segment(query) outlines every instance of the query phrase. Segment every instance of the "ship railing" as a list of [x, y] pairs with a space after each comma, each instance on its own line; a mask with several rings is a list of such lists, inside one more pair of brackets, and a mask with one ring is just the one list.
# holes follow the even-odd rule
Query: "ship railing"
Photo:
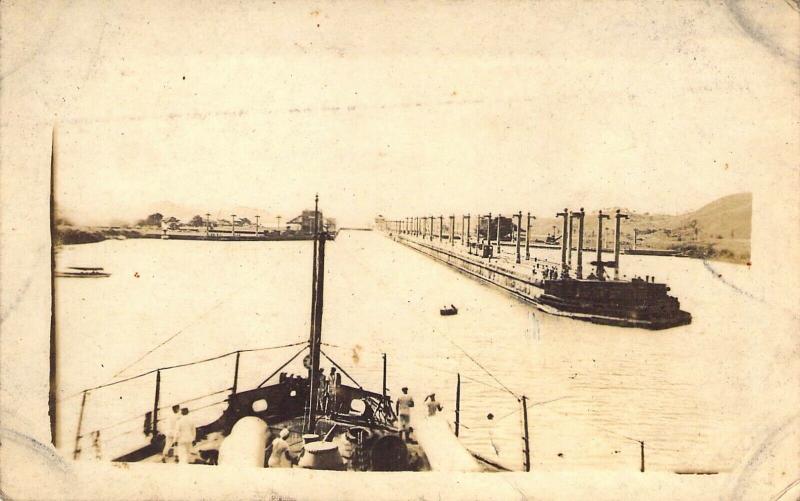
[[[81, 396], [78, 414], [72, 458], [79, 459], [83, 450], [90, 448], [95, 458], [119, 456], [118, 451], [128, 451], [157, 441], [173, 405], [185, 407], [194, 415], [202, 413], [218, 413], [226, 403], [230, 394], [236, 393], [238, 387], [242, 385], [242, 377], [247, 374], [255, 386], [264, 363], [242, 364], [242, 355], [276, 350], [304, 345], [301, 352], [307, 348], [307, 341], [283, 345], [239, 350], [190, 362], [159, 367], [128, 377], [86, 389], [66, 397], [61, 401]], [[211, 372], [204, 375], [209, 379], [229, 379], [230, 385], [223, 383], [211, 392], [202, 391], [186, 394], [192, 387], [205, 381], [202, 377], [188, 378], [177, 375], [169, 386], [170, 378], [165, 379], [166, 375], [193, 370]], [[231, 362], [234, 366], [232, 376], [222, 374], [230, 369]], [[132, 412], [113, 412], [118, 408], [126, 408]], [[145, 412], [135, 412], [143, 408], [150, 409]]]

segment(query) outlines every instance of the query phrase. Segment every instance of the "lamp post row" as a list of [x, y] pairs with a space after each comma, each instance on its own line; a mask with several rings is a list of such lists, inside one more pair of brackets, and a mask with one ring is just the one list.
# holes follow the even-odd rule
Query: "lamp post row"
[[[575, 275], [579, 279], [583, 279], [583, 263], [585, 212], [583, 208], [578, 211], [571, 211], [567, 208], [556, 214], [556, 218], [563, 218], [561, 241], [561, 278], [567, 278], [572, 267], [572, 254], [574, 248], [577, 252]], [[480, 249], [484, 249], [483, 257], [491, 258], [496, 246], [497, 254], [501, 254], [501, 228], [503, 217], [499, 213], [494, 219], [491, 212], [485, 215], [475, 215], [475, 244], [472, 243], [471, 232], [472, 214], [462, 215], [460, 237], [462, 246], [466, 246], [469, 253], [477, 255]], [[598, 226], [596, 248], [597, 257], [595, 262], [597, 279], [605, 280], [605, 267], [613, 267], [615, 280], [619, 275], [619, 262], [621, 230], [621, 220], [629, 217], [616, 209], [614, 236], [614, 260], [610, 262], [602, 262], [603, 244], [603, 219], [610, 219], [610, 215], [598, 212]], [[432, 216], [409, 217], [397, 222], [396, 231], [433, 241], [435, 232], [435, 218], [439, 221], [438, 233], [439, 243], [443, 242], [444, 236], [443, 226], [444, 216]], [[521, 253], [522, 241], [521, 233], [523, 214], [520, 210], [511, 217], [516, 219], [516, 224], [512, 224], [512, 239], [515, 245], [516, 263], [521, 263], [522, 257]], [[525, 260], [530, 260], [530, 255], [532, 222], [537, 217], [528, 212], [526, 221], [525, 242]], [[449, 215], [450, 227], [448, 237], [451, 247], [455, 246], [456, 215]], [[578, 242], [574, 243], [575, 220], [577, 220]], [[491, 224], [496, 220], [496, 230], [493, 236]], [[485, 220], [486, 224], [482, 240], [481, 233]]]

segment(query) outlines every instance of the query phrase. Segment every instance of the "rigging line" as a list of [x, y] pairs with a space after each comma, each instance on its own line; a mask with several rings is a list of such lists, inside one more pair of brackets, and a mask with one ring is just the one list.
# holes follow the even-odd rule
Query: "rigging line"
[[363, 387], [351, 376], [340, 366], [323, 351], [320, 348], [320, 353], [321, 353], [333, 364], [343, 373], [355, 384], [359, 387], [359, 389], [363, 390]]
[[[167, 404], [158, 408], [158, 410], [167, 410], [174, 405], [188, 404], [188, 403], [202, 400], [218, 394], [225, 393], [232, 390], [232, 387], [228, 387], [211, 393], [191, 398], [171, 404]], [[158, 421], [162, 421], [167, 418], [159, 418]]]
[[[464, 373], [460, 373], [462, 378], [495, 390], [501, 392], [505, 391], [503, 388], [486, 382]], [[459, 373], [458, 371], [446, 370], [439, 367], [433, 367], [429, 365], [419, 363], [415, 363], [416, 366], [422, 367], [442, 373], [454, 375]], [[362, 349], [357, 350], [361, 353], [369, 353], [375, 355], [382, 355], [384, 352], [376, 350]], [[344, 347], [327, 343], [320, 343], [325, 346], [341, 349], [348, 349]]]
[[286, 362], [277, 369], [259, 384], [256, 388], [260, 388], [268, 381], [295, 359], [302, 353], [309, 348], [308, 344], [305, 342], [299, 343], [304, 345], [303, 348], [294, 355]]
[[[565, 399], [570, 398], [569, 396], [563, 396], [554, 399], [543, 401], [534, 402], [527, 405], [528, 409], [535, 406], [542, 405], [553, 402]], [[517, 409], [495, 420], [497, 422], [521, 411]]]
[[[145, 417], [150, 411], [140, 414], [94, 430], [90, 433], [107, 430], [126, 423]], [[185, 404], [197, 401], [216, 395], [229, 391], [232, 388], [226, 388], [201, 396], [192, 398], [175, 403], [178, 404]], [[168, 404], [158, 408], [159, 411], [169, 409], [174, 404]], [[162, 422], [166, 420], [166, 418], [159, 418], [156, 422]]]
[[[442, 333], [448, 340], [451, 343], [457, 347], [474, 363], [491, 377], [506, 391], [519, 400], [519, 397], [504, 384], [495, 376], [484, 367], [460, 346], [453, 341], [446, 334]], [[369, 270], [362, 261], [356, 260], [355, 262], [363, 269], [367, 271]], [[435, 326], [423, 318], [421, 318], [429, 327], [435, 330]], [[352, 281], [345, 277], [345, 280], [352, 284]]]
[[183, 327], [163, 341], [159, 343], [154, 347], [146, 352], [134, 361], [115, 373], [113, 377], [117, 377], [134, 365], [138, 363], [158, 349], [170, 342], [182, 333], [205, 318], [237, 294], [250, 287], [248, 286], [243, 286], [236, 289], [227, 295]]
[[[441, 334], [452, 344], [458, 348], [474, 363], [484, 371], [488, 375], [493, 379], [506, 391], [513, 396], [514, 396], [518, 401], [520, 397], [512, 391], [501, 381], [467, 352], [466, 350], [456, 343], [448, 336], [442, 332]], [[423, 318], [422, 317], [423, 321], [430, 327], [435, 330], [435, 327], [428, 321]]]
[[598, 429], [606, 432], [626, 439], [634, 442], [639, 443], [643, 442], [644, 441], [638, 439], [627, 436], [609, 429], [600, 426], [592, 423], [587, 423], [594, 427]]
[[429, 369], [439, 372], [448, 374], [453, 375], [460, 374], [463, 379], [474, 382], [475, 383], [495, 390], [499, 392], [506, 391], [502, 388], [480, 380], [462, 372], [454, 371], [450, 371], [439, 368], [417, 363], [415, 365]]
[[474, 363], [484, 371], [488, 375], [493, 379], [506, 391], [517, 399], [521, 398], [498, 379], [498, 378], [476, 360], [465, 350], [459, 345], [453, 341], [447, 335], [442, 333], [452, 344], [458, 348]]
[[303, 345], [308, 343], [304, 341], [289, 344], [251, 349], [234, 351], [208, 358], [175, 365], [156, 368], [143, 373], [120, 380], [107, 383], [82, 390], [70, 395], [57, 400], [59, 402], [73, 398], [80, 395], [85, 391], [92, 391], [112, 386], [133, 380], [145, 376], [152, 374], [158, 371], [162, 371], [194, 365], [205, 363], [223, 358], [241, 352], [241, 353], [279, 349]]

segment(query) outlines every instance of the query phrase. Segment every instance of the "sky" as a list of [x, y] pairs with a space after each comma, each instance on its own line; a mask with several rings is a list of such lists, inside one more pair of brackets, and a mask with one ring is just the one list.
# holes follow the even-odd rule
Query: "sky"
[[55, 196], [59, 210], [81, 224], [140, 219], [163, 206], [224, 216], [244, 206], [263, 216], [291, 216], [310, 206], [319, 192], [323, 211], [343, 225], [366, 225], [379, 213], [394, 218], [435, 214], [526, 211], [547, 216], [564, 207], [623, 207], [644, 212], [677, 213], [693, 210], [724, 195], [752, 190], [762, 169], [796, 165], [800, 15], [792, 2], [741, 4], [737, 2], [349, 2], [76, 2], [3, 3], [0, 163], [18, 170], [30, 162], [48, 162], [52, 126], [59, 124]]

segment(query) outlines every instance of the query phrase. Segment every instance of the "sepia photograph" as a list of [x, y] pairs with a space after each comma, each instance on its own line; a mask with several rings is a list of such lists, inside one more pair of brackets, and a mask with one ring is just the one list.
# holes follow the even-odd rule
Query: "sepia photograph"
[[800, 5], [796, 0], [752, 1], [265, 2], [59, 1], [4, 2], [0, 7], [0, 287], [0, 495], [4, 499], [771, 499], [800, 500], [800, 170]]

